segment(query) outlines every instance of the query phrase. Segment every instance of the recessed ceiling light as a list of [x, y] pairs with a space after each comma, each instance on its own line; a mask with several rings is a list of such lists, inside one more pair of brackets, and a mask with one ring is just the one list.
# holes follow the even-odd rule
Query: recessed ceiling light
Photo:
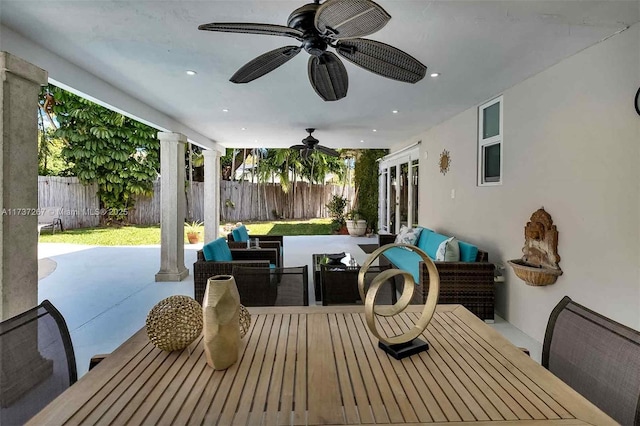
[[197, 72], [192, 70], [188, 70], [187, 69], [186, 74], [190, 76], [194, 76], [197, 75]]
[[247, 129], [244, 127], [242, 127], [241, 130], [244, 131]]
[[396, 114], [400, 111], [396, 110], [393, 110], [392, 113], [394, 114]]
[[225, 112], [225, 113], [230, 111], [226, 108], [225, 108], [221, 110], [223, 111], [221, 112]]
[[373, 132], [377, 132], [377, 129], [372, 129]]
[[364, 140], [360, 140], [360, 143], [364, 143]]
[[433, 78], [439, 77], [440, 75], [440, 73], [439, 73], [435, 72], [437, 73], [432, 73], [429, 75]]

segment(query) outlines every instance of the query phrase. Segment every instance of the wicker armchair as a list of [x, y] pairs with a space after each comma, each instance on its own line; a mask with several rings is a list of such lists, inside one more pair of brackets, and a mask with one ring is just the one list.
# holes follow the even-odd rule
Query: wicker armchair
[[[279, 241], [269, 241], [260, 239], [260, 249], [276, 249], [277, 256], [277, 260], [275, 264], [278, 268], [283, 266], [282, 245]], [[230, 249], [247, 249], [247, 243], [243, 242], [229, 241], [229, 239], [227, 243]], [[251, 250], [257, 250], [256, 248]]]
[[197, 259], [193, 266], [194, 280], [194, 297], [199, 303], [203, 302], [204, 295], [208, 278], [217, 275], [232, 275], [233, 265], [258, 266], [263, 266], [269, 268], [270, 264], [277, 264], [279, 251], [273, 248], [255, 249], [241, 249], [231, 248], [233, 261], [206, 261], [202, 250], [198, 250], [197, 255]]
[[[445, 304], [460, 304], [483, 320], [494, 320], [494, 274], [495, 264], [488, 262], [488, 253], [478, 249], [477, 262], [455, 262], [433, 261], [440, 275], [440, 289], [438, 303]], [[420, 270], [420, 285], [416, 287], [412, 300], [413, 304], [425, 304], [428, 293], [429, 278], [426, 266], [421, 261]], [[384, 235], [380, 234], [379, 239], [380, 246], [395, 242], [395, 236], [391, 234]], [[390, 263], [382, 254], [379, 265], [389, 265]]]
[[[281, 251], [281, 257], [284, 258], [284, 247], [283, 236], [279, 235], [257, 235], [251, 234], [249, 238], [258, 238], [260, 242], [260, 247], [267, 247], [272, 248], [275, 247], [269, 244], [276, 242], [280, 243]], [[245, 244], [244, 248], [246, 248], [246, 242], [239, 242], [235, 241], [232, 231], [227, 234], [227, 240], [230, 244], [230, 248], [232, 247], [231, 243], [238, 244]], [[282, 266], [281, 262], [278, 266]]]

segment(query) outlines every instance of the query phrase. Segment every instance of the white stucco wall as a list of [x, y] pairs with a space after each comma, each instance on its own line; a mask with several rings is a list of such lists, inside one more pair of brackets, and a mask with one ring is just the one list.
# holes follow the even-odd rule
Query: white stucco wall
[[[640, 329], [640, 119], [633, 107], [633, 99], [640, 82], [640, 24], [575, 55], [504, 92], [504, 167], [503, 186], [477, 187], [477, 108], [470, 109], [398, 146], [404, 146], [421, 139], [420, 188], [420, 224], [474, 243], [489, 253], [490, 261], [506, 263], [508, 259], [519, 258], [524, 241], [524, 227], [533, 212], [543, 206], [551, 214], [559, 232], [559, 252], [564, 275], [553, 285], [546, 287], [528, 287], [508, 269], [505, 283], [497, 285], [497, 311], [514, 325], [539, 341], [543, 340], [546, 323], [551, 309], [566, 294], [578, 302], [634, 328]], [[438, 159], [444, 148], [450, 152], [452, 163], [448, 174], [439, 174]], [[451, 199], [452, 188], [457, 195]]]

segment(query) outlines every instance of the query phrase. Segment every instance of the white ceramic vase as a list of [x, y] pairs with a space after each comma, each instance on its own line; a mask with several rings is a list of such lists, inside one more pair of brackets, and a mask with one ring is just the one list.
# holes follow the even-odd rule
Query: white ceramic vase
[[240, 340], [239, 314], [240, 310], [240, 297], [236, 285], [234, 277], [229, 275], [219, 275], [208, 279], [203, 302], [203, 317], [204, 321], [203, 328], [204, 338], [203, 336], [204, 349], [208, 365], [216, 370], [224, 370], [236, 362], [239, 356]]

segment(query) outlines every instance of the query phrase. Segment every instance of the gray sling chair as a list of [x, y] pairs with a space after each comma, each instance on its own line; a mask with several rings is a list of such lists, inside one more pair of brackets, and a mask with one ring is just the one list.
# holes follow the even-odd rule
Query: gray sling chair
[[75, 356], [68, 329], [63, 316], [49, 301], [45, 300], [38, 306], [0, 323], [0, 425], [22, 425], [77, 380], [77, 374]]
[[545, 334], [542, 357], [542, 365], [622, 425], [640, 425], [640, 332], [624, 326], [572, 301], [569, 297], [565, 296], [551, 313]]

